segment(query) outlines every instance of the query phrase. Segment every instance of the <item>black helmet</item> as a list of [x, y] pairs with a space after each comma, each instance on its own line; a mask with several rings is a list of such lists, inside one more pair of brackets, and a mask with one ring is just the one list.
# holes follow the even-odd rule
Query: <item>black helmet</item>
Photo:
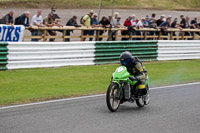
[[120, 62], [122, 66], [126, 66], [126, 67], [130, 65], [131, 63], [131, 61], [133, 58], [131, 53], [127, 51], [123, 52], [120, 56]]

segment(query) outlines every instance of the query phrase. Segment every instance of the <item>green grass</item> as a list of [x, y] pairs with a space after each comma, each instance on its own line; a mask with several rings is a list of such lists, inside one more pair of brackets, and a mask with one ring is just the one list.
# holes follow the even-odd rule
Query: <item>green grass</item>
[[[0, 71], [0, 105], [8, 105], [20, 103], [24, 103], [38, 101], [43, 101], [43, 100], [60, 98], [77, 96], [104, 93], [108, 87], [111, 76], [114, 71], [118, 66], [116, 63], [111, 65], [84, 66], [74, 66], [57, 68], [29, 69], [14, 70], [4, 71]], [[153, 87], [157, 86], [175, 84], [189, 82], [200, 81], [200, 60], [189, 60], [185, 61], [176, 61], [154, 62], [146, 62], [145, 65], [148, 71], [150, 80], [150, 86]]]
[[[193, 10], [199, 10], [200, 8], [200, 0], [115, 0], [115, 7], [117, 8], [121, 8], [128, 9], [126, 8], [133, 9], [151, 9], [170, 10], [188, 10], [192, 9]], [[63, 9], [70, 8], [95, 8], [97, 9], [98, 8], [99, 0], [16, 0], [3, 0], [5, 1], [0, 1], [2, 7], [6, 5], [7, 7], [18, 4], [18, 7], [31, 8], [49, 8], [53, 5], [54, 5], [59, 8], [65, 8]], [[105, 8], [111, 8], [112, 6], [111, 0], [102, 0], [102, 7]]]

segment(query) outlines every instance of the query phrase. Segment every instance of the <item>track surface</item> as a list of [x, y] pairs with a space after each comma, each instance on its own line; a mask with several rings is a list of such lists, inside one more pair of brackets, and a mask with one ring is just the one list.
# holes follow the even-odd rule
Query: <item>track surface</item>
[[36, 105], [21, 107], [4, 109], [0, 109], [0, 133], [106, 133], [110, 132], [111, 133], [115, 132], [120, 133], [167, 133], [200, 133], [200, 89], [199, 84], [174, 87], [151, 90], [151, 101], [149, 105], [143, 108], [138, 108], [134, 102], [134, 104], [128, 103], [122, 104], [117, 112], [111, 113], [107, 108], [105, 101], [105, 96], [91, 98], [81, 99]]

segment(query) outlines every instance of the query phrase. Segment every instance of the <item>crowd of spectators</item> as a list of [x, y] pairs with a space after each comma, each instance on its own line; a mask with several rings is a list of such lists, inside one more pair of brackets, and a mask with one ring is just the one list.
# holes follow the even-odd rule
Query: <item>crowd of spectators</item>
[[[180, 15], [180, 22], [178, 22], [178, 18], [174, 18], [173, 19], [171, 15], [165, 16], [167, 15], [160, 15], [158, 19], [157, 20], [156, 15], [154, 12], [150, 18], [147, 14], [146, 16], [141, 18], [137, 18], [135, 14], [132, 14], [132, 16], [127, 17], [123, 23], [121, 21], [121, 17], [119, 13], [115, 11], [113, 18], [111, 17], [113, 16], [107, 16], [109, 17], [103, 16], [102, 18], [99, 22], [97, 18], [98, 17], [96, 13], [94, 13], [92, 9], [88, 14], [86, 14], [80, 18], [80, 22], [77, 21], [77, 16], [73, 16], [66, 22], [66, 26], [72, 26], [79, 27], [83, 26], [88, 27], [97, 27], [114, 28], [127, 27], [128, 30], [121, 31], [122, 36], [123, 35], [142, 35], [145, 33], [137, 30], [135, 29], [146, 28], [160, 29], [162, 34], [162, 35], [166, 35], [171, 34], [166, 30], [169, 28], [174, 28], [183, 29], [187, 28], [194, 29], [200, 29], [200, 23], [198, 23], [197, 18], [193, 18], [191, 21], [189, 16]], [[44, 19], [42, 16], [42, 10], [38, 10], [36, 14], [32, 17], [31, 22], [30, 19], [30, 13], [31, 12], [27, 11], [21, 15], [14, 20], [14, 12], [13, 10], [11, 11], [0, 19], [0, 24], [4, 24], [9, 25], [12, 27], [15, 25], [23, 25], [29, 27], [29, 28], [31, 32], [32, 36], [37, 36], [43, 34], [41, 31], [32, 29], [32, 26], [45, 27], [49, 27], [56, 26], [63, 27], [63, 25], [59, 24], [59, 23], [61, 19], [57, 13], [56, 12], [56, 8], [52, 6], [50, 13]], [[94, 34], [98, 34], [93, 30], [84, 30], [83, 33], [84, 36], [93, 36]], [[56, 31], [52, 30], [49, 30], [47, 31], [50, 36], [55, 36], [58, 34], [55, 32], [63, 32], [58, 30]], [[64, 40], [66, 41], [70, 41], [69, 35], [74, 31], [72, 30], [67, 30], [65, 34], [65, 35], [69, 37]], [[111, 35], [111, 40], [115, 40], [115, 36], [116, 32], [117, 31], [111, 30], [109, 34]], [[150, 31], [146, 33], [149, 35], [156, 35], [159, 33], [156, 31]], [[187, 36], [193, 36], [194, 32], [185, 32], [184, 35]], [[108, 31], [104, 30], [99, 31], [99, 35], [103, 35], [103, 34]], [[144, 38], [142, 38], [133, 38], [133, 40], [140, 40]], [[49, 41], [55, 41], [55, 39], [50, 37]], [[89, 41], [93, 41], [93, 37], [89, 37]], [[39, 39], [33, 39], [30, 41], [39, 41]], [[130, 38], [122, 38], [122, 40], [127, 40]], [[173, 33], [174, 37], [176, 34], [174, 31]], [[83, 37], [83, 41], [87, 40]], [[99, 41], [103, 40], [99, 37]], [[197, 31], [196, 34], [200, 34]]]

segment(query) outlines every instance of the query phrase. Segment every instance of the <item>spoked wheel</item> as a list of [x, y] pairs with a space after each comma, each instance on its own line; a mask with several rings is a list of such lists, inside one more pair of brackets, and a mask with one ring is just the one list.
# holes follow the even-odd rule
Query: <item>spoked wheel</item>
[[119, 88], [118, 84], [114, 83], [111, 83], [107, 90], [106, 99], [108, 109], [112, 112], [118, 111], [116, 110], [119, 108], [120, 104], [120, 99], [117, 95], [119, 90]]

